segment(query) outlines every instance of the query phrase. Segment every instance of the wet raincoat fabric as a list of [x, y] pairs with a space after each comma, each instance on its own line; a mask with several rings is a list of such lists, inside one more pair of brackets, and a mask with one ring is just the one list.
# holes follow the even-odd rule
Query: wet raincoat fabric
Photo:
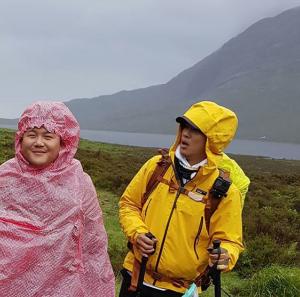
[[[103, 224], [102, 213], [98, 203], [96, 191], [89, 176], [84, 172], [79, 161], [74, 158], [79, 141], [79, 125], [70, 111], [63, 103], [54, 102], [37, 102], [24, 111], [19, 121], [15, 142], [16, 157], [0, 165], [0, 296], [11, 297], [95, 297], [103, 296], [110, 297], [114, 296], [114, 277], [107, 251], [107, 236]], [[22, 155], [20, 149], [23, 134], [28, 128], [45, 126], [49, 132], [54, 132], [61, 137], [61, 149], [57, 158], [52, 164], [42, 170], [32, 167]]]
[[[242, 240], [242, 200], [240, 191], [233, 183], [230, 187], [226, 197], [222, 199], [217, 209], [211, 218], [209, 232], [206, 228], [204, 216], [205, 203], [193, 199], [182, 192], [174, 190], [165, 183], [160, 182], [149, 196], [145, 204], [141, 204], [143, 195], [146, 191], [146, 186], [161, 156], [155, 156], [145, 163], [127, 187], [120, 200], [120, 223], [127, 237], [134, 245], [139, 234], [150, 232], [158, 239], [155, 254], [149, 257], [144, 281], [158, 287], [180, 292], [184, 292], [186, 288], [173, 285], [172, 280], [184, 280], [191, 282], [204, 271], [208, 264], [208, 254], [207, 249], [214, 239], [220, 239], [222, 242], [221, 246], [227, 250], [230, 257], [229, 270], [233, 268], [243, 247]], [[184, 114], [184, 118], [200, 129], [207, 136], [206, 147], [207, 164], [200, 168], [195, 177], [184, 186], [186, 190], [195, 194], [203, 192], [208, 193], [219, 174], [218, 166], [223, 158], [223, 151], [233, 138], [237, 127], [237, 118], [233, 112], [212, 102], [204, 101], [195, 104]], [[127, 254], [123, 265], [127, 270], [132, 271], [134, 258], [140, 260], [141, 256], [135, 248]], [[164, 176], [164, 180], [178, 184], [174, 171], [174, 166], [170, 166]], [[180, 142], [181, 128], [179, 128], [176, 140], [169, 153], [174, 164], [175, 151]], [[207, 193], [203, 200], [207, 201]]]

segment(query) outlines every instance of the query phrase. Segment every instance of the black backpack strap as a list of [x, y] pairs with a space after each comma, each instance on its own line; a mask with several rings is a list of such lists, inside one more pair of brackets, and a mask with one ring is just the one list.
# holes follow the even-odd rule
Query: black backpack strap
[[205, 208], [205, 220], [207, 232], [209, 233], [210, 221], [211, 217], [218, 207], [219, 203], [221, 202], [222, 198], [227, 196], [227, 192], [231, 184], [230, 175], [230, 173], [219, 169], [219, 175], [216, 179], [210, 191], [209, 192], [208, 199]]

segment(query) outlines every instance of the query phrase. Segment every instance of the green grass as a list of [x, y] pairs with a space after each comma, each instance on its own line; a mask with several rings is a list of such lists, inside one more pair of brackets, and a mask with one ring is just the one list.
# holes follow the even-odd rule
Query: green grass
[[149, 158], [155, 153], [155, 149], [139, 149], [135, 147], [117, 145], [98, 143], [85, 140], [80, 141], [80, 147], [76, 155], [76, 156], [81, 162], [84, 168], [90, 175], [95, 185], [99, 189], [104, 189], [117, 194], [120, 195], [144, 161]]
[[[300, 297], [300, 268], [292, 268], [276, 266], [272, 265], [265, 268], [254, 274], [251, 278], [245, 279], [241, 279], [239, 275], [235, 272], [222, 274], [221, 280], [222, 296], [227, 296], [226, 293], [231, 296], [240, 297]], [[214, 297], [214, 287], [212, 284], [208, 289], [200, 295], [206, 297]]]
[[275, 266], [271, 266], [265, 268], [254, 274], [252, 278], [247, 282], [242, 285], [239, 289], [236, 296], [245, 297], [259, 297], [263, 296], [274, 297], [300, 297], [300, 268], [290, 268]]
[[13, 136], [14, 134], [13, 130], [7, 129], [0, 129], [0, 164], [13, 157], [14, 155], [14, 147]]
[[127, 251], [126, 248], [127, 241], [121, 229], [119, 222], [118, 215], [118, 203], [119, 197], [111, 192], [103, 191], [98, 192], [99, 196], [100, 203], [103, 213], [105, 220], [105, 226], [107, 231], [109, 243], [109, 252], [113, 268], [116, 276], [118, 274], [122, 266], [122, 263]]

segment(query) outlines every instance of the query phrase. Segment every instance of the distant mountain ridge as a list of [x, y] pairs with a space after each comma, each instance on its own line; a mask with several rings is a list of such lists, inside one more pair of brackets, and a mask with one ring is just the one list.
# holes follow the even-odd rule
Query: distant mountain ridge
[[88, 99], [74, 99], [66, 103], [78, 119], [83, 129], [107, 130], [155, 133], [174, 133], [176, 129], [175, 118], [194, 102], [202, 100], [210, 100], [215, 101], [234, 110], [239, 118], [239, 124], [238, 137], [244, 139], [258, 139], [262, 137], [270, 141], [279, 141], [300, 143], [300, 69], [300, 7], [296, 7], [271, 18], [262, 19], [251, 26], [243, 32], [226, 43], [219, 49], [190, 68], [185, 70], [164, 84], [128, 91], [122, 91], [114, 94]]

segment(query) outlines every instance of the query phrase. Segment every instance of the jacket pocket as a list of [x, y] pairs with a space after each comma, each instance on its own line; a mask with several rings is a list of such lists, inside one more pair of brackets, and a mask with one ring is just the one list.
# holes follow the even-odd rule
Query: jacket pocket
[[203, 226], [203, 222], [204, 220], [203, 215], [200, 220], [199, 226], [198, 229], [194, 242], [194, 251], [197, 258], [197, 260], [199, 260], [199, 256], [197, 250], [197, 246], [199, 242], [200, 238], [200, 236]]
[[152, 200], [152, 199], [152, 198], [148, 200], [150, 201], [147, 201], [144, 210], [145, 208], [144, 215], [144, 219], [145, 219], [147, 214], [148, 208]]

